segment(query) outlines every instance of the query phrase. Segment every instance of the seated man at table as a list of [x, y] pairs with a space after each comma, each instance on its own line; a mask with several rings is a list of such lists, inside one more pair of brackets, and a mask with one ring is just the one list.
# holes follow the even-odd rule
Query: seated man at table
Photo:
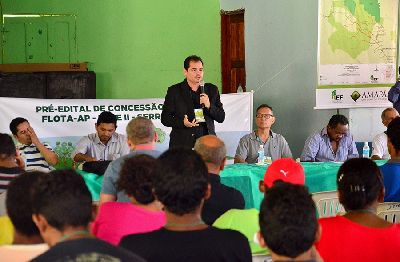
[[256, 123], [257, 129], [251, 133], [244, 136], [240, 139], [238, 147], [237, 146], [234, 162], [237, 163], [256, 163], [258, 158], [258, 151], [261, 145], [263, 145], [265, 157], [271, 157], [272, 160], [283, 158], [291, 158], [292, 154], [288, 144], [282, 135], [272, 132], [271, 128], [275, 121], [275, 117], [272, 109], [273, 108], [266, 104], [261, 104], [256, 111]]
[[49, 144], [40, 142], [34, 130], [26, 119], [18, 117], [11, 121], [10, 125], [10, 129], [12, 133], [18, 142], [17, 147], [18, 150], [25, 162], [25, 171], [31, 171], [35, 170], [44, 172], [48, 172], [54, 169], [52, 166], [56, 165], [59, 159], [56, 153], [54, 152]]
[[[213, 226], [220, 228], [224, 228], [236, 230], [242, 233], [247, 237], [253, 254], [266, 254], [269, 252], [254, 241], [254, 237], [259, 230], [258, 221], [258, 216], [259, 212], [256, 208], [243, 210], [232, 209], [223, 214], [221, 217], [216, 220]], [[275, 161], [269, 166], [265, 173], [264, 180], [261, 180], [259, 184], [259, 189], [261, 193], [265, 193], [268, 189], [272, 187], [276, 181], [280, 181], [300, 185], [305, 185], [305, 179], [304, 170], [301, 165], [292, 159], [288, 158], [284, 158]]]
[[130, 121], [126, 127], [126, 131], [128, 139], [128, 144], [131, 151], [130, 153], [119, 158], [111, 162], [106, 171], [105, 171], [103, 183], [100, 195], [100, 204], [110, 201], [130, 202], [129, 197], [122, 191], [117, 191], [117, 182], [119, 178], [119, 174], [125, 159], [136, 155], [143, 154], [149, 155], [156, 158], [161, 154], [160, 152], [155, 150], [155, 143], [157, 140], [157, 135], [155, 131], [155, 127], [151, 120], [143, 117], [137, 117]]
[[82, 162], [101, 161], [114, 160], [129, 153], [129, 148], [125, 136], [115, 132], [117, 127], [117, 118], [112, 112], [104, 111], [99, 116], [95, 125], [96, 132], [83, 137], [78, 142], [74, 151], [71, 156], [75, 162]]
[[[374, 160], [389, 159], [390, 155], [388, 151], [387, 138], [386, 132], [382, 132], [374, 137], [372, 143], [372, 150], [371, 159]], [[387, 127], [392, 120], [399, 116], [399, 114], [396, 109], [392, 108], [387, 108], [382, 112], [381, 116], [382, 122], [385, 127]]]
[[220, 180], [219, 174], [224, 168], [226, 160], [226, 148], [224, 142], [214, 135], [207, 135], [197, 139], [194, 146], [194, 150], [201, 156], [207, 167], [209, 175], [209, 182], [211, 185], [211, 197], [205, 201], [202, 211], [202, 219], [206, 224], [210, 225], [221, 215], [230, 209], [244, 209], [245, 205], [243, 196], [241, 192], [233, 188], [223, 185]]
[[387, 133], [388, 140], [387, 140], [389, 155], [390, 153], [391, 158], [388, 162], [381, 166], [380, 169], [383, 174], [385, 193], [384, 202], [400, 202], [400, 117], [396, 117], [388, 126]]
[[37, 171], [33, 171], [22, 174], [15, 178], [10, 184], [7, 194], [6, 207], [7, 205], [7, 212], [14, 228], [14, 232], [12, 245], [6, 245], [0, 246], [0, 255], [1, 261], [28, 261], [47, 250], [48, 246], [44, 242], [37, 227], [32, 220], [32, 201], [30, 192], [33, 184], [36, 183], [41, 176], [45, 176], [47, 174]]
[[319, 241], [321, 233], [316, 214], [316, 208], [311, 196], [306, 187], [287, 183], [278, 183], [265, 193], [265, 197], [261, 205], [259, 220], [260, 228], [260, 232], [257, 236], [261, 246], [269, 248], [272, 257], [272, 261], [323, 261], [314, 246], [315, 242]]
[[204, 201], [211, 195], [211, 188], [208, 182], [208, 171], [206, 165], [198, 154], [190, 149], [176, 147], [165, 152], [158, 159], [154, 170], [155, 184], [155, 194], [160, 202], [164, 205], [167, 220], [167, 224], [162, 228], [148, 233], [128, 235], [121, 239], [120, 246], [135, 253], [149, 261], [189, 261], [193, 262], [200, 261], [251, 261], [250, 249], [246, 237], [234, 230], [218, 229], [207, 225], [201, 218], [201, 211]]
[[359, 155], [354, 141], [352, 136], [349, 132], [348, 120], [344, 115], [336, 114], [338, 115], [333, 115], [329, 121], [328, 125], [318, 132], [313, 134], [307, 138], [304, 148], [300, 157], [301, 161], [312, 162], [327, 162], [331, 161], [338, 162], [343, 162], [351, 158], [357, 158]]

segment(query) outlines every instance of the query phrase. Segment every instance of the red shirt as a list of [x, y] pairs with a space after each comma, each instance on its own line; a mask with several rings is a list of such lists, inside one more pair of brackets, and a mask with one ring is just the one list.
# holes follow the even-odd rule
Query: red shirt
[[400, 224], [395, 224], [386, 228], [372, 228], [357, 224], [342, 216], [320, 219], [319, 222], [322, 228], [321, 240], [315, 245], [325, 262], [338, 261], [342, 262], [351, 261], [383, 261], [387, 262], [394, 261], [400, 261]]

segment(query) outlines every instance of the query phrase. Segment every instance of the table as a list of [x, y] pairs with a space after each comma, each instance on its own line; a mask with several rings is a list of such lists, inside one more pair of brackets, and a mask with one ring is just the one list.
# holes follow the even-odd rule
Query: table
[[[224, 170], [220, 173], [221, 181], [224, 184], [235, 188], [242, 192], [246, 204], [245, 208], [255, 208], [259, 209], [261, 202], [263, 198], [263, 194], [259, 190], [259, 181], [263, 180], [265, 172], [268, 166], [261, 166], [254, 164], [234, 164], [230, 165], [227, 165]], [[301, 162], [305, 172], [305, 183], [311, 193], [337, 190], [336, 179], [338, 170], [342, 163], [332, 162]], [[379, 166], [384, 164], [387, 160], [378, 160], [380, 161], [375, 161]]]
[[[261, 202], [263, 198], [263, 194], [259, 190], [259, 181], [263, 180], [265, 172], [268, 166], [261, 166], [254, 164], [233, 164], [229, 165], [226, 165], [224, 170], [220, 174], [221, 182], [226, 185], [237, 189], [243, 194], [245, 201], [245, 208], [255, 208], [259, 209]], [[306, 185], [311, 193], [326, 191], [332, 191], [337, 189], [336, 182], [336, 176], [341, 163], [329, 162], [302, 162], [301, 164], [305, 171]], [[77, 170], [78, 173], [82, 175], [92, 195], [93, 201], [98, 201], [104, 176], [99, 176], [95, 174], [85, 172], [81, 170]], [[386, 160], [377, 161], [375, 162], [379, 165], [385, 164]]]

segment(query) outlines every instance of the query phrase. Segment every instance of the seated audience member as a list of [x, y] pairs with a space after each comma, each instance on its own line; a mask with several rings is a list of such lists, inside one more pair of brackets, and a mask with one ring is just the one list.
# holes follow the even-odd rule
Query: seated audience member
[[23, 161], [17, 152], [16, 148], [12, 139], [9, 135], [0, 133], [0, 195], [4, 193], [7, 189], [9, 182], [17, 176], [23, 172], [24, 165]]
[[[248, 239], [252, 253], [255, 254], [266, 254], [269, 252], [264, 247], [260, 247], [258, 243], [254, 242], [254, 237], [259, 230], [258, 219], [259, 213], [256, 208], [243, 210], [233, 209], [229, 210], [216, 220], [213, 225], [218, 228], [223, 228], [236, 230], [244, 234]], [[261, 193], [268, 191], [276, 181], [282, 181], [293, 184], [304, 185], [305, 179], [303, 167], [298, 163], [292, 159], [288, 158], [283, 158], [273, 162], [267, 169], [263, 180], [260, 181], [259, 185], [259, 189]]]
[[92, 216], [92, 200], [91, 195], [82, 177], [73, 170], [58, 170], [52, 172], [48, 175], [40, 177], [33, 187], [32, 192], [33, 219], [40, 232], [41, 236], [51, 249], [31, 261], [140, 261], [144, 260], [129, 252], [121, 249], [101, 240], [95, 238], [88, 232], [88, 226]]
[[[372, 150], [371, 159], [374, 160], [389, 159], [390, 155], [388, 151], [387, 138], [386, 132], [382, 132], [374, 137], [372, 143]], [[399, 116], [399, 114], [396, 109], [392, 108], [387, 108], [382, 112], [381, 116], [382, 122], [385, 127], [388, 127], [389, 123], [394, 119]]]
[[12, 133], [18, 142], [17, 148], [25, 162], [25, 171], [31, 171], [35, 170], [39, 171], [48, 172], [54, 169], [52, 166], [56, 165], [58, 162], [58, 158], [57, 154], [53, 152], [51, 146], [46, 143], [41, 143], [38, 138], [34, 130], [26, 119], [19, 117], [12, 120], [10, 124], [10, 129]]
[[323, 261], [313, 245], [320, 238], [320, 230], [317, 219], [315, 205], [308, 191], [304, 186], [281, 182], [277, 182], [273, 187], [266, 191], [264, 200], [261, 205], [259, 217], [260, 230], [259, 239], [261, 246], [265, 246], [270, 250], [273, 261]]
[[120, 172], [120, 177], [118, 181], [118, 189], [125, 192], [131, 198], [131, 203], [119, 202], [107, 202], [101, 205], [92, 230], [94, 235], [101, 239], [116, 245], [120, 242], [121, 237], [129, 234], [149, 232], [160, 228], [166, 224], [166, 219], [165, 214], [162, 210], [162, 205], [155, 198], [153, 193], [154, 187], [153, 170], [155, 163], [155, 159], [147, 155], [138, 155], [126, 159]]
[[100, 204], [111, 201], [117, 200], [120, 202], [131, 202], [129, 198], [125, 193], [125, 192], [117, 189], [117, 182], [119, 178], [119, 174], [125, 159], [136, 155], [143, 154], [149, 155], [153, 157], [158, 157], [161, 153], [155, 150], [155, 143], [157, 139], [157, 136], [154, 125], [151, 120], [143, 117], [137, 117], [128, 123], [126, 130], [128, 140], [128, 144], [131, 151], [128, 155], [123, 156], [111, 162], [104, 175], [104, 178], [100, 196]]
[[283, 158], [291, 158], [292, 154], [288, 144], [284, 137], [282, 135], [272, 132], [271, 128], [275, 121], [275, 117], [272, 109], [269, 105], [261, 104], [256, 111], [256, 123], [257, 129], [251, 133], [244, 136], [240, 139], [238, 147], [237, 146], [234, 162], [237, 163], [256, 163], [258, 158], [258, 150], [262, 144], [264, 148], [265, 157], [271, 157], [272, 160]]
[[14, 229], [13, 243], [10, 245], [0, 246], [0, 261], [11, 261], [15, 262], [20, 261], [27, 261], [46, 251], [48, 248], [41, 237], [38, 229], [32, 220], [32, 203], [30, 191], [32, 186], [44, 173], [34, 171], [36, 172], [28, 172], [20, 175], [11, 182], [8, 189], [6, 203], [8, 215], [13, 225]]
[[376, 214], [378, 203], [383, 202], [384, 196], [384, 188], [382, 175], [377, 165], [369, 159], [363, 158], [347, 160], [340, 168], [337, 175], [337, 184], [339, 200], [347, 212], [346, 215], [320, 219], [319, 222], [322, 228], [321, 239], [316, 245], [320, 254], [325, 261], [399, 261], [400, 253], [400, 225], [390, 223], [381, 218]]
[[[398, 78], [396, 82], [390, 89], [388, 93], [388, 100], [393, 103], [393, 107], [399, 112], [400, 112], [400, 78]], [[400, 76], [400, 67], [399, 65], [398, 72], [399, 72], [398, 76]]]
[[70, 157], [76, 162], [82, 162], [101, 161], [114, 160], [129, 153], [129, 148], [125, 136], [115, 132], [117, 127], [117, 118], [112, 112], [104, 111], [99, 116], [96, 124], [95, 125], [96, 132], [83, 137], [78, 142], [74, 151]]
[[202, 211], [202, 219], [206, 224], [211, 225], [220, 216], [228, 210], [233, 208], [240, 209], [244, 209], [245, 205], [243, 196], [241, 192], [233, 188], [223, 185], [220, 180], [219, 173], [224, 169], [226, 158], [226, 148], [224, 142], [214, 135], [208, 135], [198, 138], [194, 146], [194, 150], [201, 156], [207, 167], [209, 176], [209, 182], [211, 185], [211, 197], [205, 201]]
[[250, 249], [246, 238], [238, 231], [218, 229], [207, 225], [201, 220], [201, 210], [205, 200], [210, 196], [211, 188], [208, 182], [208, 175], [207, 168], [199, 155], [194, 150], [179, 148], [173, 148], [162, 154], [158, 160], [154, 171], [155, 177], [155, 193], [158, 199], [164, 206], [167, 218], [167, 224], [162, 228], [149, 233], [128, 235], [123, 238], [119, 245], [141, 256], [150, 262], [155, 261], [189, 261], [193, 262], [200, 261], [252, 261]]
[[400, 118], [395, 118], [388, 126], [388, 128], [386, 132], [388, 137], [387, 141], [388, 149], [391, 159], [379, 168], [383, 174], [383, 180], [385, 189], [385, 193], [384, 202], [400, 202]]
[[326, 162], [330, 161], [341, 162], [346, 161], [347, 159], [360, 157], [359, 156], [354, 140], [348, 129], [348, 120], [345, 116], [337, 114], [339, 115], [333, 115], [329, 121], [328, 125], [319, 132], [313, 134], [307, 138], [304, 148], [300, 157], [301, 161], [318, 162]]

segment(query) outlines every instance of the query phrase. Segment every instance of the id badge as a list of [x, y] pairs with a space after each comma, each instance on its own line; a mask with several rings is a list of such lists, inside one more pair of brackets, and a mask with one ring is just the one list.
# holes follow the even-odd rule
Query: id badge
[[195, 118], [198, 123], [205, 122], [205, 120], [203, 110], [202, 108], [198, 109], [194, 109]]

